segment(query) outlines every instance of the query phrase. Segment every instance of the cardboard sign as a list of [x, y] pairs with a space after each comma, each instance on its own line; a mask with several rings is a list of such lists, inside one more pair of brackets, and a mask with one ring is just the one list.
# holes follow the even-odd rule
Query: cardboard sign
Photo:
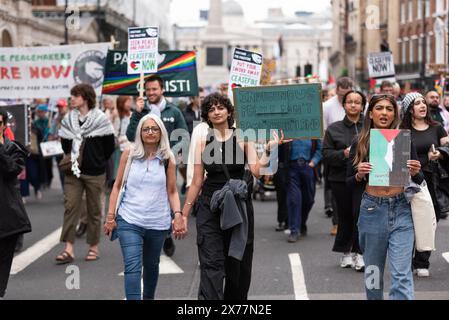
[[157, 59], [158, 47], [159, 27], [132, 27], [128, 29], [128, 74], [153, 73], [157, 73]]
[[391, 52], [381, 52], [379, 53], [370, 53], [367, 60], [368, 60], [369, 78], [386, 78], [395, 76], [395, 69], [393, 56]]
[[262, 136], [271, 130], [282, 129], [286, 139], [300, 139], [323, 138], [323, 120], [321, 94], [321, 84], [293, 84], [295, 85], [268, 86], [241, 88], [234, 88], [233, 92], [235, 101], [237, 126], [244, 132], [251, 129], [256, 132], [256, 137], [244, 137], [251, 141], [268, 138]]
[[[158, 53], [158, 70], [157, 74], [164, 80], [164, 96], [169, 97], [175, 97], [198, 96], [198, 83], [195, 52], [191, 51], [162, 51]], [[131, 75], [127, 73], [127, 51], [110, 50], [107, 55], [105, 71], [105, 78], [102, 93], [110, 95], [128, 95], [135, 96], [139, 94], [139, 75]]]
[[408, 185], [410, 176], [407, 166], [407, 162], [410, 158], [411, 139], [410, 130], [390, 130], [370, 129], [370, 147], [369, 162], [374, 166], [369, 176], [369, 186], [396, 186], [400, 187]]
[[263, 56], [258, 53], [245, 50], [239, 48], [235, 48], [233, 54], [233, 58], [230, 72], [230, 76], [228, 88], [228, 97], [232, 100], [232, 89], [239, 87], [254, 87], [259, 85], [262, 71]]
[[44, 142], [40, 143], [40, 147], [42, 152], [43, 157], [50, 157], [64, 154], [62, 147], [61, 142], [57, 140], [53, 141]]

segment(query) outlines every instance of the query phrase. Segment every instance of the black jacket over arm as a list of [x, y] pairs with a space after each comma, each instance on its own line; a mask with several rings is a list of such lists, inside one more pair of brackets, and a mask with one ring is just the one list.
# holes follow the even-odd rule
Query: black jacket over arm
[[[352, 193], [353, 205], [353, 210], [356, 210], [357, 216], [360, 209], [361, 200], [364, 191], [365, 191], [368, 180], [363, 180], [359, 183], [355, 178], [357, 171], [353, 164], [357, 148], [358, 141], [356, 141], [352, 144], [350, 152], [349, 159], [346, 170], [346, 183], [349, 189]], [[420, 172], [412, 178], [412, 181], [420, 185], [424, 180], [424, 175], [420, 169]], [[418, 160], [418, 158], [414, 144], [412, 141], [411, 146], [411, 160]]]
[[0, 144], [0, 239], [19, 234], [27, 233], [31, 231], [31, 225], [25, 210], [18, 186], [17, 177], [25, 166], [25, 160], [28, 153], [25, 148], [18, 143], [6, 140], [4, 144]]

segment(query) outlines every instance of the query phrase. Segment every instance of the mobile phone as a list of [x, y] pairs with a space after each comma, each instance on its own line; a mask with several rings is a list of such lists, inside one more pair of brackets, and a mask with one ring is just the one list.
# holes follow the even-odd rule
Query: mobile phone
[[431, 147], [432, 152], [435, 153], [436, 151], [434, 144], [432, 144]]

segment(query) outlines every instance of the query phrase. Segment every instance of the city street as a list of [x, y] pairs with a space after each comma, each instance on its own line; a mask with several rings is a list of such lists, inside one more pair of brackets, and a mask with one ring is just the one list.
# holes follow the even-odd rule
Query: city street
[[[331, 252], [334, 237], [329, 234], [331, 222], [323, 213], [323, 189], [318, 186], [315, 206], [310, 214], [308, 236], [293, 244], [286, 243], [287, 235], [281, 232], [275, 232], [276, 218], [276, 201], [255, 201], [255, 248], [251, 288], [249, 294], [249, 299], [268, 300], [361, 300], [365, 299], [363, 284], [363, 274], [350, 269], [339, 268], [340, 255]], [[24, 250], [14, 258], [12, 274], [5, 299], [76, 300], [80, 299], [93, 300], [124, 299], [123, 278], [123, 263], [118, 241], [110, 242], [104, 235], [100, 244], [100, 259], [96, 262], [83, 261], [88, 249], [84, 237], [78, 240], [75, 246], [76, 257], [73, 264], [60, 266], [55, 264], [54, 258], [63, 248], [59, 241], [60, 229], [63, 218], [63, 199], [58, 180], [54, 179], [52, 189], [45, 191], [43, 200], [39, 201], [30, 198], [26, 206], [33, 228], [33, 232], [25, 235]], [[196, 300], [199, 281], [199, 270], [195, 240], [196, 236], [194, 218], [190, 218], [190, 232], [186, 239], [176, 242], [176, 252], [171, 258], [161, 257], [160, 276], [156, 294], [156, 299], [183, 299]], [[430, 261], [430, 279], [415, 279], [416, 298], [429, 300], [440, 299], [449, 299], [449, 220], [442, 220], [438, 226], [436, 247], [437, 251], [432, 254]], [[75, 273], [79, 273], [79, 286], [73, 281]], [[386, 278], [385, 290], [387, 295], [390, 280]]]

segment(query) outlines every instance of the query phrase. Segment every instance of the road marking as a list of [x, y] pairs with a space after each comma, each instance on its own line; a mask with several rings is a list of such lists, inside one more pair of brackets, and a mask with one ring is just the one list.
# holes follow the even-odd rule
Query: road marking
[[444, 252], [446, 253], [442, 253], [443, 258], [449, 263], [449, 252]]
[[295, 254], [289, 254], [289, 258], [291, 266], [293, 282], [295, 298], [295, 300], [309, 300], [306, 287], [304, 275], [300, 257], [296, 252]]
[[[180, 274], [185, 272], [170, 258], [165, 255], [161, 255], [160, 258], [159, 270], [159, 274]], [[124, 276], [124, 272], [122, 272], [117, 275], [121, 276]]]
[[16, 256], [14, 258], [11, 269], [11, 275], [15, 275], [17, 274], [26, 268], [32, 263], [51, 250], [60, 243], [60, 238], [62, 227], [61, 227], [50, 234], [23, 252]]

